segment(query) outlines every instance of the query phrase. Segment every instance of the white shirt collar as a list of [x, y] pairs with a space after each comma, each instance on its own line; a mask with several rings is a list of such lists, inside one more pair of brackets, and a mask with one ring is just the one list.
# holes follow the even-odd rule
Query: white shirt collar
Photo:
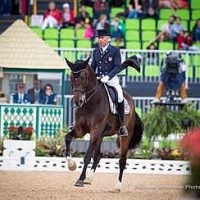
[[108, 48], [109, 44], [109, 43], [104, 47], [102, 47], [103, 52]]

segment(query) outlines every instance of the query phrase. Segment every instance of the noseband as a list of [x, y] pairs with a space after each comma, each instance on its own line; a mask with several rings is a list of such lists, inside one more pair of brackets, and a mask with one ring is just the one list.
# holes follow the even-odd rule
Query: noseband
[[[78, 92], [76, 93], [81, 93], [82, 95], [82, 101], [81, 105], [76, 106], [72, 106], [78, 109], [78, 108], [82, 108], [81, 107], [89, 102], [95, 94], [101, 85], [103, 83], [101, 83], [99, 84], [95, 87], [92, 89], [88, 91], [85, 90], [81, 88], [75, 88], [73, 89], [73, 93]], [[74, 98], [73, 96], [71, 103], [74, 105]], [[74, 74], [76, 76], [82, 71], [80, 70], [79, 72]], [[88, 85], [88, 81], [89, 81], [87, 76], [87, 83]]]

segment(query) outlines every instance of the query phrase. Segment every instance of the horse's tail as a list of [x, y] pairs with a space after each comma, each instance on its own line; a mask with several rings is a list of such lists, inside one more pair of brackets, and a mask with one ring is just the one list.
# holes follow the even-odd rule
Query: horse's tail
[[133, 149], [137, 147], [141, 141], [142, 140], [142, 136], [144, 128], [143, 122], [142, 121], [136, 112], [135, 113], [135, 123], [132, 137], [129, 144], [129, 149]]

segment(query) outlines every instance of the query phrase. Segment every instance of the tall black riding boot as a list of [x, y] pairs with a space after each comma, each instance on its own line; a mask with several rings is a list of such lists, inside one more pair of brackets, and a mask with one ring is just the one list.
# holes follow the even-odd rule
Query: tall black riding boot
[[124, 117], [125, 119], [124, 112], [124, 101], [120, 102], [122, 103], [118, 103], [118, 111], [120, 126], [120, 136], [128, 136], [128, 131], [124, 123]]

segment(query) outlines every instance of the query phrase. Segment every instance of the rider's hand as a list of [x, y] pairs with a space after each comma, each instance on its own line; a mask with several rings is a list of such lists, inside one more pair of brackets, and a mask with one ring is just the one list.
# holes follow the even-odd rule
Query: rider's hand
[[104, 76], [102, 79], [101, 77], [101, 82], [103, 83], [107, 83], [109, 80], [109, 76], [108, 75]]

